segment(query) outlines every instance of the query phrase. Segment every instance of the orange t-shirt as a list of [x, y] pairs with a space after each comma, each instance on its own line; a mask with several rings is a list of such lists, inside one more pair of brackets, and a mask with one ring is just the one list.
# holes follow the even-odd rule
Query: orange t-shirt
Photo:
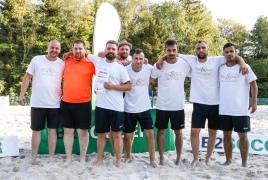
[[95, 68], [93, 63], [86, 60], [86, 58], [81, 59], [80, 61], [76, 61], [74, 57], [70, 57], [65, 60], [65, 67], [63, 77], [64, 77], [63, 88], [63, 93], [62, 100], [66, 102], [73, 103], [80, 103], [87, 102], [91, 100], [91, 89], [92, 75], [95, 74]]

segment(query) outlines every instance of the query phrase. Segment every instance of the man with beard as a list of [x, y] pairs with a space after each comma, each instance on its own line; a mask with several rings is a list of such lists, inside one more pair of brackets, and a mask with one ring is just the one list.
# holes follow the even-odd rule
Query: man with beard
[[156, 64], [154, 65], [151, 76], [152, 79], [158, 78], [158, 95], [156, 107], [156, 116], [155, 127], [158, 129], [157, 134], [157, 139], [158, 149], [160, 157], [160, 165], [164, 165], [164, 135], [165, 131], [168, 127], [169, 119], [171, 123], [171, 129], [174, 130], [175, 138], [175, 142], [177, 157], [175, 161], [177, 165], [181, 165], [181, 156], [183, 141], [182, 129], [185, 127], [185, 118], [184, 109], [185, 105], [184, 86], [184, 82], [186, 77], [190, 72], [190, 68], [189, 64], [182, 59], [177, 57], [178, 50], [177, 43], [174, 39], [170, 39], [165, 42], [165, 47], [164, 51], [166, 55], [166, 60], [162, 69], [160, 70], [156, 68]]
[[62, 125], [64, 129], [64, 144], [67, 158], [65, 164], [65, 166], [69, 165], [72, 161], [72, 150], [74, 139], [74, 131], [77, 130], [79, 138], [80, 154], [80, 162], [84, 164], [88, 145], [89, 142], [88, 129], [90, 129], [91, 123], [91, 87], [92, 75], [94, 74], [95, 70], [93, 63], [88, 61], [85, 56], [86, 49], [84, 40], [77, 40], [73, 42], [72, 55], [68, 57], [65, 61], [66, 64], [64, 72], [63, 94], [61, 103], [60, 107], [62, 120]]
[[125, 120], [124, 139], [124, 143], [126, 151], [126, 162], [129, 163], [133, 161], [133, 155], [131, 154], [134, 137], [134, 132], [136, 129], [137, 122], [141, 123], [140, 124], [141, 130], [145, 132], [147, 139], [147, 144], [149, 152], [150, 158], [150, 163], [153, 167], [157, 167], [155, 160], [155, 146], [154, 139], [153, 122], [149, 108], [151, 108], [148, 91], [149, 82], [152, 69], [152, 66], [148, 64], [146, 66], [144, 63], [144, 59], [145, 57], [143, 51], [140, 49], [136, 49], [133, 54], [132, 59], [132, 63], [128, 66], [126, 68], [131, 80], [132, 86], [131, 91], [127, 91], [124, 100]]
[[[226, 58], [227, 62], [219, 68], [220, 93], [219, 110], [219, 119], [220, 129], [223, 130], [224, 149], [226, 158], [224, 165], [230, 165], [232, 162], [232, 151], [233, 147], [232, 134], [232, 130], [238, 133], [239, 139], [240, 144], [239, 145], [242, 161], [242, 167], [247, 167], [247, 161], [249, 145], [247, 134], [250, 130], [250, 113], [254, 113], [257, 108], [257, 99], [258, 89], [256, 81], [257, 77], [248, 65], [249, 73], [244, 76], [240, 73], [238, 73], [239, 66], [235, 60], [236, 52], [236, 46], [231, 43], [226, 43], [223, 48], [223, 53]], [[249, 105], [249, 92], [251, 92], [252, 100]]]
[[[199, 162], [199, 136], [201, 128], [205, 128], [206, 119], [208, 119], [208, 133], [209, 135], [208, 140], [206, 160], [205, 161], [206, 165], [210, 166], [211, 164], [210, 160], [212, 155], [216, 140], [217, 129], [219, 128], [218, 123], [219, 101], [219, 88], [218, 69], [221, 65], [226, 63], [226, 60], [224, 56], [211, 57], [207, 57], [208, 53], [208, 47], [206, 42], [200, 39], [195, 45], [195, 52], [197, 56], [187, 55], [183, 55], [181, 54], [178, 56], [188, 62], [191, 68], [191, 79], [190, 96], [190, 100], [193, 104], [192, 120], [191, 125], [191, 142], [193, 154], [193, 160], [191, 164], [192, 167], [196, 166]], [[247, 69], [244, 60], [240, 57], [236, 55], [236, 60], [240, 66], [240, 70], [243, 70], [243, 74], [247, 73]], [[166, 59], [166, 55], [157, 62], [158, 68], [162, 67], [163, 60]]]
[[31, 61], [27, 69], [21, 85], [21, 90], [19, 100], [19, 104], [24, 106], [26, 102], [25, 93], [29, 85], [31, 78], [33, 78], [32, 85], [32, 92], [30, 104], [31, 108], [31, 121], [32, 137], [31, 148], [32, 152], [31, 155], [31, 159], [28, 163], [33, 165], [36, 163], [37, 155], [41, 137], [40, 137], [42, 129], [45, 129], [45, 125], [47, 122], [48, 132], [49, 160], [49, 162], [54, 162], [54, 154], [56, 146], [57, 136], [56, 128], [58, 128], [60, 113], [60, 105], [61, 87], [62, 75], [64, 68], [64, 62], [58, 58], [60, 51], [60, 43], [56, 40], [50, 41], [47, 49], [48, 53], [45, 55], [35, 56]]
[[97, 166], [101, 165], [103, 162], [104, 149], [106, 144], [106, 133], [111, 130], [111, 135], [114, 141], [114, 148], [116, 156], [116, 166], [121, 168], [121, 161], [123, 145], [122, 137], [121, 132], [124, 128], [124, 105], [123, 92], [131, 90], [131, 86], [130, 79], [126, 70], [123, 66], [117, 63], [115, 59], [117, 54], [118, 44], [116, 41], [110, 40], [106, 43], [105, 54], [106, 58], [102, 58], [98, 56], [91, 55], [89, 54], [87, 58], [92, 62], [93, 62], [96, 68], [96, 80], [95, 82], [96, 86], [95, 90], [97, 94], [95, 114], [95, 129], [98, 134], [97, 144], [98, 154], [98, 158], [94, 165]]

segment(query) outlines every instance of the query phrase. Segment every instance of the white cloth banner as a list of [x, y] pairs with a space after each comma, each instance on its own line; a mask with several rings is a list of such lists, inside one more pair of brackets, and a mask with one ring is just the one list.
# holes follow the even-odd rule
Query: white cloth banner
[[[249, 146], [249, 153], [256, 154], [268, 154], [268, 136], [264, 135], [250, 134], [248, 134]], [[217, 138], [216, 143], [214, 149], [215, 152], [224, 152], [223, 141], [223, 134], [222, 132], [218, 132], [217, 134]], [[208, 135], [208, 133], [200, 133], [199, 139], [200, 141], [200, 147], [199, 145], [200, 151], [207, 151]], [[233, 152], [240, 152], [239, 145], [240, 144], [239, 137], [236, 132], [233, 132], [232, 134], [233, 148]]]
[[18, 137], [16, 136], [0, 136], [0, 157], [13, 156], [19, 156], [18, 139]]

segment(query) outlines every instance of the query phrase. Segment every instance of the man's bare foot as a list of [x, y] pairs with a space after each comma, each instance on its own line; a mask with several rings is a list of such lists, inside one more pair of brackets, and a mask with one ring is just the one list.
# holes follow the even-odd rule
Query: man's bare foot
[[160, 159], [160, 161], [159, 165], [164, 165], [164, 158], [162, 159]]
[[211, 166], [211, 161], [210, 160], [206, 160], [205, 162], [207, 166]]
[[66, 159], [65, 163], [63, 165], [65, 168], [69, 166], [70, 163], [71, 165], [72, 159]]
[[233, 162], [229, 161], [227, 161], [221, 165], [227, 166], [231, 164]]
[[182, 164], [182, 163], [181, 159], [177, 159], [175, 162], [176, 165], [181, 166]]
[[80, 163], [85, 164], [85, 158], [80, 158]]
[[191, 167], [195, 167], [199, 162], [199, 160], [193, 160], [191, 164]]
[[116, 156], [115, 152], [111, 152], [111, 154], [114, 158]]
[[54, 157], [49, 157], [49, 163], [53, 163], [54, 161]]
[[135, 157], [131, 154], [130, 158], [129, 156], [128, 158], [125, 154], [124, 157], [126, 158], [125, 163], [129, 163], [133, 162], [134, 158]]
[[32, 158], [28, 163], [28, 164], [33, 165], [37, 164], [36, 163], [36, 158]]
[[122, 167], [121, 161], [117, 161], [115, 165], [117, 168], [121, 169]]
[[242, 167], [247, 167], [247, 163], [242, 163]]
[[157, 166], [157, 165], [155, 161], [153, 160], [154, 161], [150, 161], [150, 165], [154, 167], [155, 169]]
[[95, 167], [99, 166], [103, 164], [103, 160], [97, 160], [94, 164]]

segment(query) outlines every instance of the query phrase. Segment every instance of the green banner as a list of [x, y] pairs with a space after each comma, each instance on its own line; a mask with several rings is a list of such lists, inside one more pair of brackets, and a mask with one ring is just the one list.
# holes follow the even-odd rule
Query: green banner
[[[132, 150], [133, 153], [149, 152], [148, 151], [147, 147], [146, 134], [140, 130], [140, 126], [139, 123], [136, 127], [136, 130], [134, 134], [134, 140]], [[97, 134], [95, 131], [94, 121], [95, 117], [95, 110], [92, 110], [92, 127], [89, 131], [88, 130], [90, 139], [89, 138], [89, 143], [87, 151], [87, 155], [93, 152], [97, 152]], [[175, 150], [173, 129], [172, 131], [170, 128], [170, 124], [169, 123], [169, 128], [166, 130], [165, 135], [165, 151], [174, 150]], [[48, 129], [44, 129], [41, 133], [41, 140], [38, 153], [41, 154], [48, 154]], [[64, 135], [63, 129], [58, 129], [57, 132], [57, 143], [55, 153], [58, 153], [65, 154], [65, 152], [63, 140], [63, 133]], [[77, 132], [75, 132], [74, 137], [73, 154], [80, 154], [78, 138], [78, 136]], [[108, 136], [107, 135], [106, 143], [105, 152], [112, 152], [112, 150]], [[156, 114], [156, 110], [151, 108], [151, 112], [152, 116], [154, 122], [155, 120]], [[157, 130], [158, 129], [154, 128], [154, 132], [155, 140], [157, 134]], [[157, 148], [157, 144], [155, 143], [156, 148], [156, 152], [158, 150]], [[123, 137], [123, 132], [122, 135]]]

